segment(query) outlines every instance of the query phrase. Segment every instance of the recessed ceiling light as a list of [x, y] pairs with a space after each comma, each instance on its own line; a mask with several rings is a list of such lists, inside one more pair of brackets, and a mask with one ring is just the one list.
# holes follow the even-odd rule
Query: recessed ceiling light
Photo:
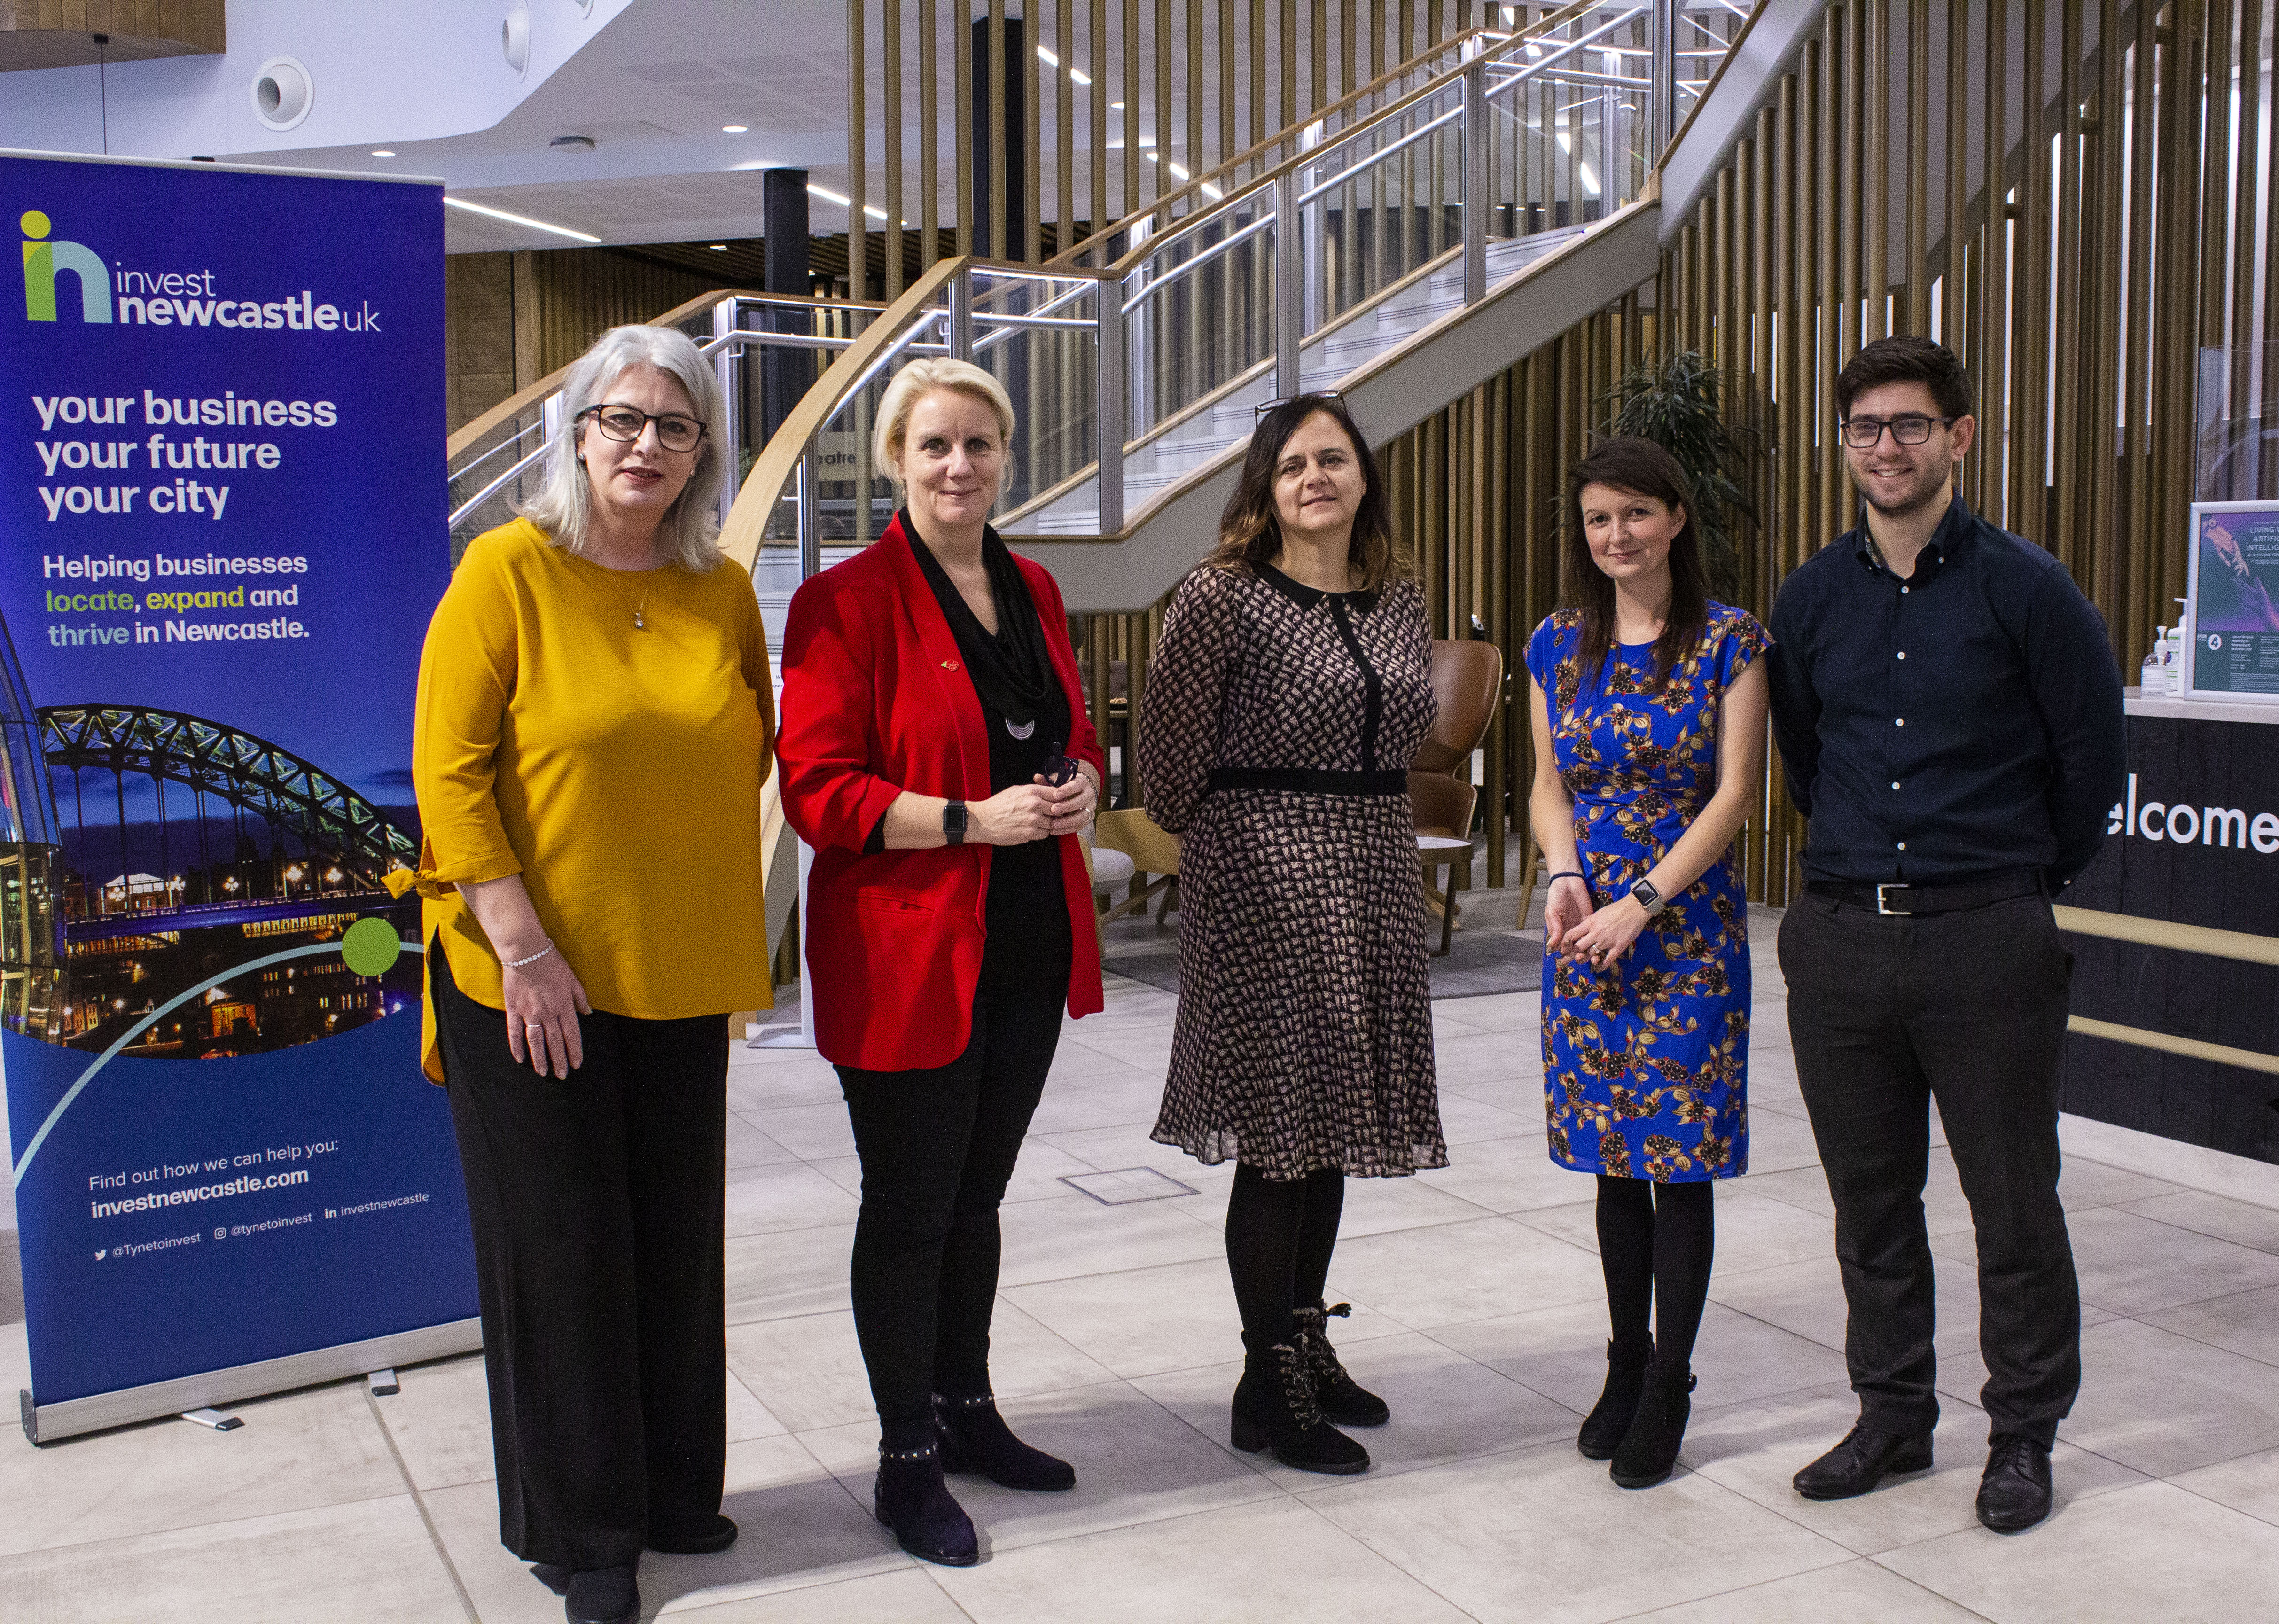
[[391, 158], [398, 155], [392, 149], [380, 149], [372, 150], [370, 156], [380, 158]]
[[598, 244], [602, 239], [587, 234], [447, 195], [444, 200], [447, 205], [509, 223], [544, 231], [588, 243]]
[[715, 243], [709, 246], [710, 251], [718, 251], [723, 252], [727, 251], [727, 245], [724, 243]]
[[733, 134], [740, 134], [748, 132], [749, 126], [740, 124], [730, 124], [721, 126], [723, 133]]

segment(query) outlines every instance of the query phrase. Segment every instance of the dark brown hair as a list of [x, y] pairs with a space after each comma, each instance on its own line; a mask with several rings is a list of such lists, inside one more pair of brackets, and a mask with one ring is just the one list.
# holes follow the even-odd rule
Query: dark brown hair
[[1402, 572], [1406, 562], [1398, 555], [1389, 523], [1389, 503], [1378, 466], [1367, 441], [1339, 396], [1308, 393], [1268, 410], [1255, 429], [1238, 484], [1223, 513], [1217, 545], [1205, 563], [1224, 569], [1242, 565], [1255, 570], [1271, 562], [1283, 546], [1274, 498], [1275, 470], [1288, 440], [1306, 420], [1317, 412], [1331, 417], [1347, 438], [1364, 478], [1364, 490], [1354, 517], [1349, 552], [1349, 566], [1361, 578], [1361, 590], [1381, 591], [1387, 576]]
[[1971, 414], [1973, 402], [1968, 374], [1960, 359], [1945, 346], [1916, 335], [1896, 335], [1868, 342], [1840, 371], [1835, 387], [1835, 402], [1839, 419], [1848, 417], [1854, 399], [1866, 390], [1892, 383], [1920, 382], [1930, 389], [1940, 415], [1957, 418]]
[[1562, 602], [1583, 616], [1578, 660], [1584, 670], [1595, 673], [1615, 643], [1615, 583], [1593, 561], [1584, 526], [1581, 492], [1593, 484], [1660, 501], [1671, 510], [1683, 507], [1686, 522], [1671, 540], [1669, 555], [1672, 594], [1661, 632], [1654, 647], [1654, 684], [1660, 689], [1677, 663], [1696, 647], [1707, 629], [1708, 595], [1707, 578], [1696, 532], [1695, 504], [1690, 483], [1677, 459], [1661, 446], [1640, 436], [1610, 438], [1592, 449], [1572, 471], [1569, 486], [1567, 536], [1562, 553]]

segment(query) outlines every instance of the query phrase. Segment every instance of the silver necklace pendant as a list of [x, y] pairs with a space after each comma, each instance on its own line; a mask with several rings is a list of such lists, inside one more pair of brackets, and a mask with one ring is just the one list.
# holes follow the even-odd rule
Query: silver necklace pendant
[[646, 629], [646, 623], [640, 609], [635, 610], [633, 621], [636, 629]]
[[1036, 724], [1034, 720], [1017, 725], [1008, 718], [1004, 724], [1009, 734], [1017, 740], [1025, 740], [1032, 736]]

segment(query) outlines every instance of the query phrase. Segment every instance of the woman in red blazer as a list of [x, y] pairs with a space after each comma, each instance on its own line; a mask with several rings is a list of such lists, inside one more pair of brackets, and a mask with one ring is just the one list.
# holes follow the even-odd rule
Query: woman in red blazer
[[905, 365], [887, 388], [878, 417], [876, 459], [905, 490], [908, 504], [876, 544], [800, 587], [786, 630], [779, 758], [786, 816], [816, 853], [806, 904], [807, 956], [820, 1049], [839, 1070], [861, 1160], [863, 1191], [851, 1262], [853, 1312], [882, 1426], [875, 1513], [915, 1556], [955, 1566], [977, 1559], [975, 1531], [944, 1483], [944, 1471], [977, 1471], [1009, 1488], [1070, 1489], [1073, 1469], [1016, 1438], [993, 1405], [986, 1359], [1000, 1255], [998, 1208], [1051, 1063], [1063, 1018], [1100, 1010], [1102, 984], [1089, 878], [1078, 837], [1098, 802], [1105, 762], [1087, 716], [1059, 591], [1045, 569], [1015, 558], [985, 521], [998, 495], [1013, 416], [1002, 388], [970, 363], [927, 359]]

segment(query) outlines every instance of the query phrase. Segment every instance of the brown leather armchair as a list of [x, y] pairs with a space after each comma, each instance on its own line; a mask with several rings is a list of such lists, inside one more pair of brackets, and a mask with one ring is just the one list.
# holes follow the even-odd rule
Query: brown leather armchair
[[[1416, 834], [1457, 839], [1468, 839], [1479, 789], [1454, 777], [1480, 744], [1492, 721], [1504, 673], [1501, 651], [1486, 640], [1433, 640], [1431, 649], [1431, 679], [1439, 708], [1436, 722], [1413, 761], [1408, 778]], [[1450, 869], [1446, 896], [1426, 888], [1431, 905], [1442, 915], [1442, 953], [1447, 950], [1456, 909], [1454, 862], [1467, 860], [1461, 851], [1442, 864]]]

